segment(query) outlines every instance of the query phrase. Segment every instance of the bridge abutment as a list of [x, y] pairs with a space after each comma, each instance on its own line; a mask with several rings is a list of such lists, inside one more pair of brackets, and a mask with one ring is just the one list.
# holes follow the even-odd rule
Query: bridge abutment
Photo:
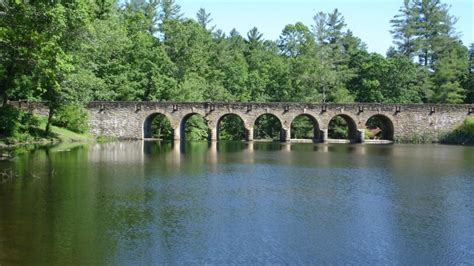
[[280, 140], [281, 142], [285, 142], [287, 143], [291, 142], [291, 130], [289, 127], [288, 129], [282, 128], [280, 134]]
[[357, 135], [358, 139], [356, 141], [360, 143], [364, 143], [365, 141], [365, 127], [364, 129], [360, 129], [356, 130], [358, 131], [358, 137]]
[[246, 141], [251, 142], [255, 141], [254, 140], [254, 129], [252, 128], [246, 128]]
[[217, 141], [218, 139], [218, 133], [217, 128], [209, 128], [208, 131], [208, 140], [211, 141]]

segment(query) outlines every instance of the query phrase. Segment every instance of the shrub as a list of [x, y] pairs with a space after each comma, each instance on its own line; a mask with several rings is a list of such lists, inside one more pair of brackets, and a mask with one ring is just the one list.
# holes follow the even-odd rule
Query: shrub
[[474, 117], [467, 117], [464, 121], [463, 125], [462, 125], [453, 131], [445, 135], [441, 138], [441, 142], [447, 144], [473, 145], [474, 145]]
[[474, 117], [467, 117], [464, 121], [464, 127], [466, 130], [474, 133]]
[[367, 140], [371, 139], [375, 136], [374, 135], [370, 129], [367, 128], [366, 127], [364, 136], [365, 140]]
[[65, 128], [71, 131], [78, 133], [83, 133], [87, 132], [89, 128], [88, 121], [88, 115], [84, 108], [80, 106], [76, 105], [65, 105], [57, 109], [53, 117], [52, 124], [56, 126]]
[[429, 144], [433, 143], [433, 136], [430, 134], [417, 134], [415, 133], [410, 136], [407, 136], [395, 139], [395, 142], [401, 144]]
[[32, 113], [24, 111], [18, 108], [11, 106], [4, 106], [0, 108], [0, 135], [9, 138], [11, 142], [25, 141], [29, 141], [34, 139], [38, 133], [37, 127], [39, 126], [39, 120]]

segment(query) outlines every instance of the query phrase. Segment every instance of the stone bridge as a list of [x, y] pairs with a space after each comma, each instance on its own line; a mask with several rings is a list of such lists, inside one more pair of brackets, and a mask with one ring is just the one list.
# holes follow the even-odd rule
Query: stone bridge
[[[183, 139], [185, 125], [188, 118], [197, 114], [202, 116], [207, 121], [209, 140], [218, 140], [219, 123], [224, 116], [235, 115], [241, 118], [245, 127], [247, 141], [254, 141], [254, 129], [256, 121], [260, 116], [267, 114], [275, 116], [281, 122], [281, 141], [286, 142], [291, 141], [291, 125], [293, 120], [300, 115], [305, 115], [313, 121], [315, 132], [315, 142], [332, 142], [328, 137], [329, 122], [338, 115], [347, 122], [349, 129], [349, 142], [363, 142], [366, 125], [368, 120], [373, 117], [377, 117], [385, 123], [387, 129], [384, 133], [384, 139], [391, 140], [416, 136], [431, 136], [435, 141], [443, 133], [451, 131], [461, 124], [467, 116], [474, 115], [474, 105], [394, 104], [365, 104], [361, 103], [343, 104], [287, 103], [217, 103], [165, 102], [92, 102], [86, 107], [90, 114], [90, 130], [92, 134], [112, 136], [123, 139], [145, 139], [151, 136], [150, 123], [157, 114], [163, 114], [168, 118], [173, 129], [174, 141]], [[29, 108], [39, 111], [39, 104], [25, 103]]]

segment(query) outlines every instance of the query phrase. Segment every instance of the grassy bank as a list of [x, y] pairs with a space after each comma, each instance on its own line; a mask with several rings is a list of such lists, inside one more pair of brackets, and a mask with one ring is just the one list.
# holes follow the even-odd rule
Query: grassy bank
[[35, 149], [39, 146], [54, 145], [60, 147], [67, 147], [81, 143], [96, 141], [95, 137], [89, 134], [82, 134], [71, 131], [67, 129], [55, 126], [51, 126], [49, 133], [46, 133], [44, 129], [46, 125], [47, 117], [36, 117], [38, 123], [30, 128], [27, 132], [25, 132], [11, 136], [0, 136], [0, 161], [5, 160], [9, 160], [18, 155]]
[[53, 143], [74, 142], [87, 142], [95, 140], [94, 136], [87, 133], [83, 134], [77, 133], [64, 128], [62, 128], [55, 126], [51, 126], [50, 132], [46, 133], [44, 129], [46, 125], [46, 117], [38, 117], [39, 124], [32, 129], [28, 135], [24, 134], [17, 136], [0, 136], [0, 147], [9, 147], [21, 145], [34, 144], [49, 144]]
[[467, 118], [466, 118], [463, 124], [452, 132], [445, 135], [441, 137], [440, 143], [446, 144], [461, 145], [474, 145], [474, 117], [469, 117]]
[[48, 118], [45, 116], [40, 116], [24, 110], [11, 106], [2, 106], [0, 109], [0, 147], [10, 147], [28, 144], [45, 144], [69, 142], [87, 142], [95, 140], [93, 136], [84, 132], [88, 132], [88, 119], [87, 115], [80, 107], [70, 106], [65, 106], [57, 110], [52, 120], [52, 124], [48, 133], [45, 130]]

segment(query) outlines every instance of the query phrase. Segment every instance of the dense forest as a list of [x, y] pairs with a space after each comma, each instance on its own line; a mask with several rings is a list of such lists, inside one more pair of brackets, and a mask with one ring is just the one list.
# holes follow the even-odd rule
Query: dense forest
[[184, 17], [176, 0], [59, 0], [39, 1], [29, 0], [0, 0], [0, 98], [3, 105], [9, 100], [41, 100], [49, 102], [50, 112], [47, 126], [57, 111], [65, 106], [81, 106], [92, 100], [177, 101], [221, 101], [264, 102], [270, 101], [327, 102], [467, 103], [474, 102], [474, 43], [468, 48], [461, 41], [455, 27], [456, 18], [449, 14], [449, 7], [438, 0], [402, 0], [399, 12], [390, 19], [394, 45], [383, 55], [368, 52], [365, 43], [352, 33], [338, 9], [328, 13], [321, 12], [314, 14], [312, 26], [298, 22], [285, 26], [277, 40], [267, 40], [256, 27], [243, 34], [233, 30], [227, 34], [212, 24], [212, 17], [204, 8], [198, 11], [195, 18]]

